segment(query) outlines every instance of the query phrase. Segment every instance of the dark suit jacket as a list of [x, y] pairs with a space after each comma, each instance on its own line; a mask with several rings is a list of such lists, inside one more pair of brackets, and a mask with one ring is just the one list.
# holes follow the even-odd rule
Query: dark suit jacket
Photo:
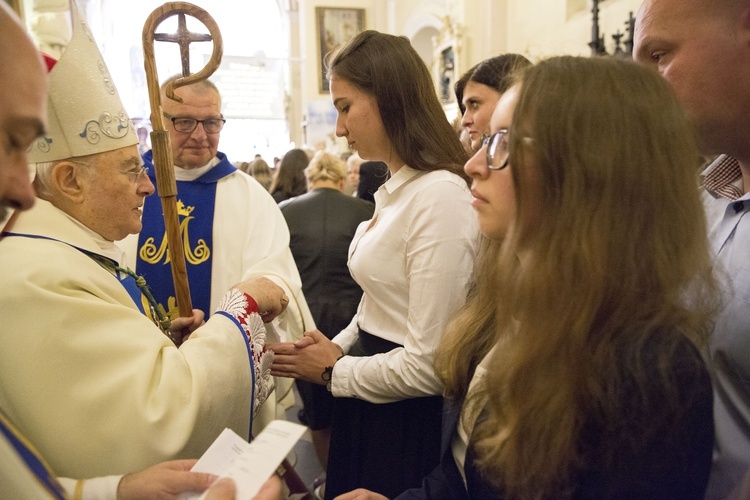
[[335, 189], [319, 188], [283, 202], [279, 205], [290, 229], [290, 246], [302, 280], [302, 289], [318, 329], [330, 338], [336, 335], [352, 320], [363, 291], [351, 277], [347, 265], [349, 245], [359, 224], [372, 217], [375, 204], [346, 195]]
[[461, 476], [452, 454], [451, 441], [459, 420], [462, 402], [457, 403], [446, 400], [444, 406], [444, 412], [442, 426], [440, 464], [434, 469], [432, 473], [424, 478], [422, 488], [407, 490], [396, 498], [399, 500], [414, 500], [421, 499], [444, 500], [468, 500], [468, 495]]

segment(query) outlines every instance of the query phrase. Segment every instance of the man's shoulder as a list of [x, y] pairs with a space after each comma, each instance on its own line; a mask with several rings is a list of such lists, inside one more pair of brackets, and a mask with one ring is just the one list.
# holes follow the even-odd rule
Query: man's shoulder
[[374, 211], [374, 203], [362, 199], [347, 195], [335, 189], [325, 188], [320, 188], [309, 192], [283, 201], [279, 204], [279, 208], [284, 212], [291, 210], [299, 210], [308, 209], [312, 206], [319, 204], [321, 205], [331, 203], [345, 207], [346, 209], [357, 210]]
[[347, 198], [356, 202], [357, 207], [358, 206], [363, 210], [367, 210], [374, 213], [375, 205], [373, 202], [356, 197], [351, 196], [344, 196]]
[[299, 227], [299, 225], [313, 224], [322, 217], [329, 218], [345, 225], [349, 222], [357, 221], [357, 223], [372, 217], [375, 207], [373, 203], [346, 195], [338, 191], [329, 189], [317, 189], [311, 192], [292, 198], [281, 203], [279, 207], [284, 217], [289, 225]]
[[365, 214], [370, 218], [374, 212], [375, 208], [375, 204], [367, 200], [352, 196], [348, 196], [340, 192], [341, 196], [341, 203], [357, 213], [361, 214]]
[[311, 205], [317, 204], [317, 193], [309, 192], [282, 201], [278, 203], [278, 207], [284, 214], [290, 211], [307, 209]]

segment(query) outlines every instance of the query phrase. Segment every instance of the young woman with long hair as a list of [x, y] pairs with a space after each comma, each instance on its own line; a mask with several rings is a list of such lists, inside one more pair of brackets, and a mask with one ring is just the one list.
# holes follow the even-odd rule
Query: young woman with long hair
[[422, 477], [438, 464], [442, 410], [442, 385], [433, 371], [434, 352], [449, 319], [463, 304], [471, 277], [478, 231], [470, 205], [470, 194], [462, 167], [467, 157], [437, 98], [430, 73], [407, 38], [365, 30], [332, 54], [328, 60], [331, 94], [338, 116], [335, 134], [345, 138], [363, 159], [386, 162], [391, 177], [375, 193], [376, 210], [372, 220], [361, 223], [349, 248], [349, 269], [365, 293], [350, 325], [330, 341], [319, 332], [311, 332], [295, 344], [268, 346], [276, 353], [272, 373], [328, 385], [335, 399], [325, 495], [329, 498], [362, 485], [391, 496], [420, 484]]
[[[712, 424], [710, 378], [698, 350], [704, 344], [714, 306], [705, 222], [694, 175], [698, 159], [691, 130], [669, 86], [654, 72], [619, 61], [565, 57], [548, 60], [524, 73], [513, 120], [499, 116], [488, 145], [496, 167], [508, 149], [508, 167], [495, 173], [481, 165], [485, 147], [466, 167], [478, 192], [490, 176], [507, 176], [514, 203], [509, 207], [507, 225], [494, 235], [497, 241], [477, 275], [477, 291], [447, 333], [435, 364], [451, 398], [469, 393], [463, 422], [484, 411], [470, 436], [478, 470], [489, 488], [512, 498], [588, 497], [593, 498], [702, 498], [711, 464]], [[468, 389], [476, 367], [493, 346], [497, 346], [486, 362], [486, 377], [475, 392]], [[483, 233], [486, 207], [479, 201], [477, 209]]]
[[[425, 479], [422, 490], [407, 491], [402, 498], [493, 498], [524, 499], [575, 498], [702, 499], [711, 465], [713, 430], [711, 379], [701, 355], [716, 303], [703, 210], [698, 195], [696, 175], [699, 159], [691, 130], [670, 87], [657, 73], [630, 63], [602, 58], [559, 57], [544, 61], [523, 72], [519, 82], [501, 98], [491, 120], [491, 135], [464, 168], [472, 178], [473, 203], [485, 239], [475, 271], [476, 280], [466, 304], [450, 324], [436, 355], [436, 372], [445, 385], [448, 408], [440, 466]], [[341, 499], [383, 497], [357, 490]]]

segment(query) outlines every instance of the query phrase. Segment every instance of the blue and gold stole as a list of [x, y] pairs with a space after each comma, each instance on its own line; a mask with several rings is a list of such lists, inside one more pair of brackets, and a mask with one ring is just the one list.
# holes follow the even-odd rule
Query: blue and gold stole
[[51, 498], [64, 499], [67, 497], [66, 493], [64, 489], [57, 479], [55, 475], [33, 446], [20, 432], [13, 424], [5, 413], [0, 410], [0, 433], [3, 437], [15, 450], [19, 457], [25, 464], [30, 473], [34, 475], [41, 487], [45, 489], [49, 494]]
[[[177, 181], [178, 200], [177, 207], [180, 220], [180, 229], [187, 268], [187, 272], [193, 308], [202, 310], [208, 319], [210, 312], [211, 283], [212, 273], [213, 226], [217, 181], [233, 173], [238, 169], [231, 165], [223, 153], [217, 153], [220, 162], [199, 178], [191, 181]], [[179, 316], [176, 301], [169, 257], [162, 209], [158, 191], [153, 195], [146, 198], [142, 218], [143, 228], [139, 236], [137, 251], [136, 272], [147, 280], [151, 284], [156, 301], [162, 305], [171, 319]], [[152, 161], [152, 152], [148, 151], [142, 158], [149, 169], [149, 177], [156, 186], [155, 171]]]

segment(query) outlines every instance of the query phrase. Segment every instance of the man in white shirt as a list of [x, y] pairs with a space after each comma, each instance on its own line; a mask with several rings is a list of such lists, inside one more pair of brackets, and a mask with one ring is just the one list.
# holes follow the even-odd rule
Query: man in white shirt
[[707, 498], [725, 498], [750, 466], [750, 220], [746, 215], [750, 209], [750, 0], [645, 0], [637, 16], [634, 53], [637, 61], [654, 66], [670, 82], [698, 130], [702, 154], [719, 156], [701, 175], [709, 232], [717, 269], [723, 279], [724, 299], [710, 342], [710, 351], [714, 372], [714, 411], [716, 435], [715, 454]]
[[[174, 93], [183, 100], [181, 104], [166, 97], [166, 82], [161, 89], [165, 124], [169, 132], [178, 194], [178, 211], [181, 217], [181, 231], [193, 306], [209, 316], [219, 303], [225, 290], [234, 283], [263, 275], [278, 284], [291, 299], [288, 309], [274, 321], [268, 331], [269, 337], [290, 340], [299, 339], [304, 331], [316, 328], [301, 289], [301, 280], [289, 247], [289, 232], [285, 221], [274, 199], [255, 179], [236, 169], [224, 153], [218, 151], [220, 134], [225, 122], [221, 109], [222, 97], [214, 84], [208, 80], [178, 88]], [[155, 298], [173, 319], [177, 314], [171, 271], [165, 245], [165, 234], [160, 201], [156, 195], [146, 200], [143, 210], [143, 230], [126, 238], [121, 244], [137, 273], [145, 276], [155, 291]], [[254, 423], [255, 435], [271, 420], [284, 417], [284, 409], [294, 403], [291, 381], [277, 378], [275, 391], [270, 394]], [[151, 180], [155, 181], [152, 152], [148, 151], [143, 157]]]

